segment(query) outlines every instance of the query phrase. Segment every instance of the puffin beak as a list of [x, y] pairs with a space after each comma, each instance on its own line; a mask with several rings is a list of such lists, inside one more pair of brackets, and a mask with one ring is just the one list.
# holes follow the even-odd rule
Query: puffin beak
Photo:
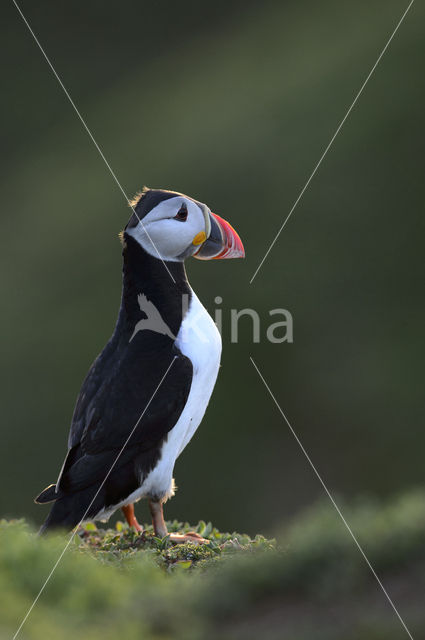
[[241, 258], [245, 257], [245, 251], [241, 240], [238, 234], [228, 222], [216, 214], [208, 211], [208, 218], [206, 228], [210, 227], [210, 232], [198, 250], [193, 257], [203, 260], [220, 259]]

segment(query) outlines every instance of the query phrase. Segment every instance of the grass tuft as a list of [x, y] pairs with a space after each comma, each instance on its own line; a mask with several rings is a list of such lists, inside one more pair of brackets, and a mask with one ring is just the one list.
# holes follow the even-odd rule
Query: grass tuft
[[276, 541], [267, 539], [261, 535], [251, 538], [246, 534], [221, 532], [209, 522], [200, 521], [195, 528], [189, 524], [176, 521], [166, 523], [169, 533], [177, 532], [185, 534], [194, 531], [210, 542], [203, 544], [197, 544], [189, 542], [176, 545], [171, 543], [168, 536], [162, 539], [155, 536], [151, 525], [145, 525], [143, 533], [139, 534], [123, 522], [118, 521], [114, 529], [107, 529], [99, 528], [93, 523], [86, 524], [78, 534], [80, 539], [79, 547], [80, 551], [91, 554], [101, 561], [121, 566], [131, 560], [136, 560], [140, 554], [146, 554], [155, 561], [158, 566], [168, 572], [186, 570], [205, 569], [212, 563], [221, 561], [234, 555], [259, 551], [271, 551], [276, 549]]
[[[71, 640], [77, 636], [90, 640], [115, 640], [117, 636], [130, 640], [210, 640], [220, 637], [230, 640], [274, 640], [285, 637], [301, 640], [396, 640], [404, 635], [400, 623], [335, 510], [326, 502], [321, 502], [284, 527], [277, 537], [278, 543], [260, 536], [253, 538], [243, 534], [219, 532], [211, 523], [199, 522], [195, 530], [210, 542], [197, 546], [191, 543], [173, 546], [167, 538], [157, 539], [149, 525], [141, 536], [120, 522], [114, 529], [104, 529], [89, 523], [74, 539], [23, 628], [21, 640]], [[410, 491], [382, 505], [372, 501], [362, 501], [350, 507], [338, 501], [351, 528], [415, 638], [425, 637], [422, 594], [425, 588], [425, 491]], [[9, 522], [2, 520], [0, 524], [0, 591], [3, 597], [0, 612], [0, 639], [12, 637], [69, 539], [69, 534], [40, 537], [22, 520]], [[187, 532], [193, 529], [186, 523], [168, 522], [169, 531]]]

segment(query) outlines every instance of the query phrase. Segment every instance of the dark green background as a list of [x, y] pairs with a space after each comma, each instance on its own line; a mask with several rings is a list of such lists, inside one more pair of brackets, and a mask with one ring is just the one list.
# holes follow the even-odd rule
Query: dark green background
[[[222, 295], [225, 326], [222, 368], [213, 398], [200, 430], [177, 463], [175, 475], [180, 490], [167, 507], [167, 517], [212, 520], [220, 528], [266, 532], [322, 493], [322, 488], [249, 361], [252, 354], [331, 491], [348, 497], [360, 494], [387, 495], [423, 482], [424, 433], [422, 396], [424, 351], [423, 82], [423, 4], [415, 3], [254, 283], [248, 282], [402, 14], [408, 2], [160, 2], [24, 2], [21, 7], [129, 196], [144, 184], [181, 190], [203, 201], [235, 226], [245, 243], [246, 261], [187, 264], [191, 283], [204, 304], [213, 312], [215, 296]], [[113, 329], [120, 298], [121, 258], [117, 235], [130, 215], [126, 203], [11, 2], [3, 4], [1, 27], [2, 90], [1, 223], [2, 366], [0, 515], [28, 517], [39, 523], [48, 510], [32, 504], [33, 495], [56, 478], [63, 459], [73, 404], [86, 371]], [[229, 342], [229, 309], [256, 308], [261, 315], [264, 339], [269, 308], [286, 307], [294, 315], [294, 345], [252, 344], [249, 319], [241, 320], [241, 339], [237, 345]]]

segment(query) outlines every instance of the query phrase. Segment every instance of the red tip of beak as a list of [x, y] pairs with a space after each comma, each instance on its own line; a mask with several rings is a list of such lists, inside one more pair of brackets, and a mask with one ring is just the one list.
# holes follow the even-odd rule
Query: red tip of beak
[[211, 214], [214, 218], [219, 226], [223, 235], [223, 250], [212, 259], [219, 259], [242, 258], [246, 257], [242, 241], [235, 229], [225, 220], [216, 214], [211, 212]]

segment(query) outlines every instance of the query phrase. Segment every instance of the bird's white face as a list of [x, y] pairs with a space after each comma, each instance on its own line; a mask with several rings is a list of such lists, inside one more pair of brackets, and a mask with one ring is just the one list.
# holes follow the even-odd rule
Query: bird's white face
[[164, 260], [171, 261], [180, 261], [195, 254], [211, 233], [210, 209], [205, 205], [199, 205], [188, 198], [178, 195], [178, 196], [166, 199], [153, 208], [134, 226], [126, 229], [127, 233], [133, 237], [142, 247], [145, 251], [156, 258], [160, 257]]

